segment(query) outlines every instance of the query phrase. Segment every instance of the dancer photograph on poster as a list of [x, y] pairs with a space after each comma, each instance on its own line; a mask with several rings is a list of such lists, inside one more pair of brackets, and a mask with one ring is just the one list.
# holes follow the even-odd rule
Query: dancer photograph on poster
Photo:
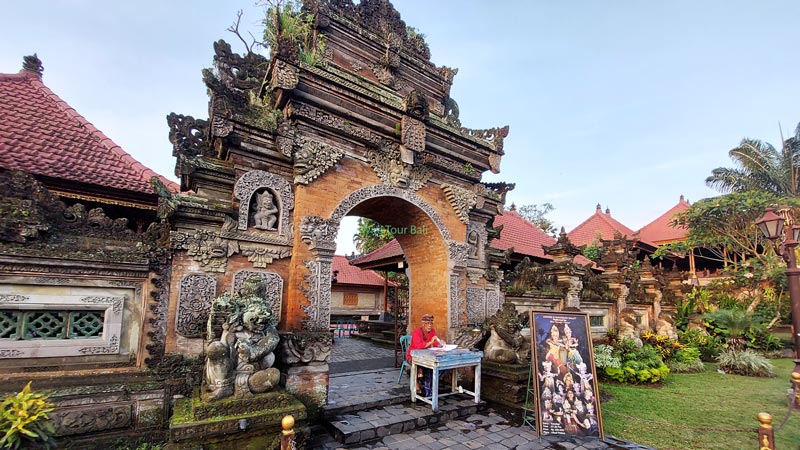
[[534, 378], [539, 407], [538, 416], [544, 419], [537, 426], [538, 435], [566, 435], [603, 437], [599, 398], [593, 393], [597, 392], [597, 379], [592, 350], [591, 334], [587, 315], [582, 313], [543, 311], [532, 311], [530, 320], [531, 330], [532, 364], [536, 371]]

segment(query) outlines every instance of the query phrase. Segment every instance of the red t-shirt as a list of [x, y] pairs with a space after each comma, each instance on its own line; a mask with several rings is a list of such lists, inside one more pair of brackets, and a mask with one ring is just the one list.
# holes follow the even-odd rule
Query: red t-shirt
[[[406, 356], [406, 360], [410, 362], [411, 360], [411, 351], [414, 350], [425, 349], [426, 343], [430, 341], [434, 337], [436, 337], [436, 331], [433, 327], [429, 333], [424, 333], [421, 327], [417, 327], [412, 333], [412, 338]], [[431, 346], [434, 347], [441, 347], [438, 341]]]

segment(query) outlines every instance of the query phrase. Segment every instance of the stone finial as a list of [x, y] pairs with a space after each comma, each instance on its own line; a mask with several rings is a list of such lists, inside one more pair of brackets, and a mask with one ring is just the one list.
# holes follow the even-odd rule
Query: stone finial
[[606, 207], [605, 214], [610, 216], [611, 215], [610, 208]]
[[511, 206], [510, 207], [510, 211], [516, 211], [516, 207], [515, 203], [512, 202]]
[[680, 196], [680, 200], [681, 202], [685, 201], [684, 195], [682, 193]]
[[598, 212], [598, 213], [602, 211], [601, 205], [599, 202], [596, 206], [596, 212]]
[[22, 70], [36, 74], [41, 80], [44, 68], [41, 61], [38, 57], [36, 53], [32, 55], [24, 56]]

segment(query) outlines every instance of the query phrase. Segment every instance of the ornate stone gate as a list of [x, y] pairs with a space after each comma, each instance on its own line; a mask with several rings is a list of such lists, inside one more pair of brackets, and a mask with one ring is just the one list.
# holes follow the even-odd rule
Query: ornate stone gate
[[182, 188], [194, 192], [163, 197], [161, 216], [170, 222], [173, 261], [166, 334], [166, 352], [202, 353], [203, 341], [200, 330], [212, 297], [233, 288], [255, 273], [270, 284], [282, 335], [287, 389], [319, 404], [325, 403], [328, 369], [331, 267], [340, 220], [347, 215], [365, 216], [401, 231], [396, 234], [411, 269], [411, 324], [424, 313], [434, 313], [450, 331], [496, 312], [500, 303], [498, 265], [486, 252], [493, 217], [501, 210], [509, 185], [481, 183], [482, 172], [498, 173], [508, 127], [479, 130], [460, 127], [457, 104], [450, 96], [450, 87], [457, 70], [434, 65], [422, 36], [410, 31], [387, 0], [363, 0], [356, 6], [349, 0], [306, 0], [301, 15], [314, 23], [310, 36], [277, 35], [270, 60], [252, 53], [239, 56], [223, 40], [215, 43], [215, 68], [203, 72], [210, 94], [210, 120], [204, 121], [173, 114], [168, 117]]

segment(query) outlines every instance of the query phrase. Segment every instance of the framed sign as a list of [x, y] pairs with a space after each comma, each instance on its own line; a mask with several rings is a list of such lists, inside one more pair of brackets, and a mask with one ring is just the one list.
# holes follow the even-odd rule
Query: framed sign
[[537, 431], [539, 435], [560, 435], [593, 436], [604, 439], [600, 410], [599, 396], [588, 315], [583, 313], [544, 311], [530, 311], [533, 376], [535, 382], [537, 417]]

